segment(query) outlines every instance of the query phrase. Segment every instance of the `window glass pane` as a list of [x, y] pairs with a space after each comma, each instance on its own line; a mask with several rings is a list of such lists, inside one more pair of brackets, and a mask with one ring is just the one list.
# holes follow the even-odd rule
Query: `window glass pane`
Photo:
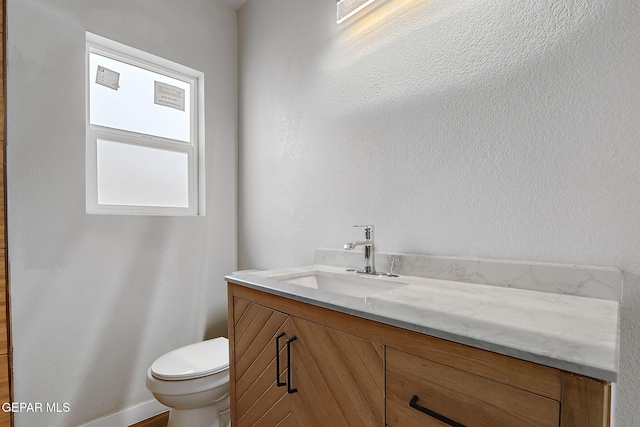
[[191, 135], [190, 117], [191, 113], [191, 84], [186, 82], [99, 55], [90, 52], [90, 120], [91, 124], [189, 142]]
[[188, 175], [188, 154], [184, 152], [177, 152], [98, 139], [97, 144], [97, 166], [98, 204], [141, 206], [188, 207], [189, 182]]

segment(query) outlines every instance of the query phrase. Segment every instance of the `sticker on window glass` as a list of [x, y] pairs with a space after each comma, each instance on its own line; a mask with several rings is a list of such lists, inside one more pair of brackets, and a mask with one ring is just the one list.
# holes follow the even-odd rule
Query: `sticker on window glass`
[[185, 90], [181, 88], [156, 81], [154, 81], [154, 102], [155, 104], [173, 108], [180, 110], [185, 111]]
[[118, 90], [119, 86], [119, 79], [120, 73], [110, 70], [102, 66], [98, 66], [96, 78], [96, 83], [115, 90]]

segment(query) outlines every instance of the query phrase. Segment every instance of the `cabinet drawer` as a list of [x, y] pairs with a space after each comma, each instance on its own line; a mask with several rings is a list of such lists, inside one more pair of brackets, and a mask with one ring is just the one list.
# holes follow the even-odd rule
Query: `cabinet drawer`
[[[473, 427], [486, 426], [516, 427], [533, 426], [537, 427], [558, 426], [560, 418], [560, 402], [491, 380], [387, 347], [386, 374], [387, 408], [387, 424], [393, 427], [416, 426], [447, 426], [446, 422], [437, 420], [438, 415], [424, 413], [430, 411], [455, 422], [449, 425]], [[423, 411], [410, 406], [412, 399], [416, 405], [428, 409]]]

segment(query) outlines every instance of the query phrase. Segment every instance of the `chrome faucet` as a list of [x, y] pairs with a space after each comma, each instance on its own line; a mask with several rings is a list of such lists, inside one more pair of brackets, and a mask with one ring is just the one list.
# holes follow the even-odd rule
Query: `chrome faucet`
[[351, 250], [358, 246], [364, 246], [364, 254], [365, 264], [363, 270], [355, 271], [358, 273], [378, 275], [375, 269], [374, 254], [373, 237], [374, 225], [355, 225], [352, 227], [364, 228], [365, 234], [365, 241], [359, 241], [349, 242], [344, 245], [344, 250]]

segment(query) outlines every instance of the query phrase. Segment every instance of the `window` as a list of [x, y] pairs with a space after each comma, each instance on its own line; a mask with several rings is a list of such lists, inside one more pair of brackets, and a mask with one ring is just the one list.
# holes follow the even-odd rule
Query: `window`
[[86, 199], [86, 212], [94, 214], [145, 215], [204, 215], [204, 134], [203, 73], [87, 32]]

